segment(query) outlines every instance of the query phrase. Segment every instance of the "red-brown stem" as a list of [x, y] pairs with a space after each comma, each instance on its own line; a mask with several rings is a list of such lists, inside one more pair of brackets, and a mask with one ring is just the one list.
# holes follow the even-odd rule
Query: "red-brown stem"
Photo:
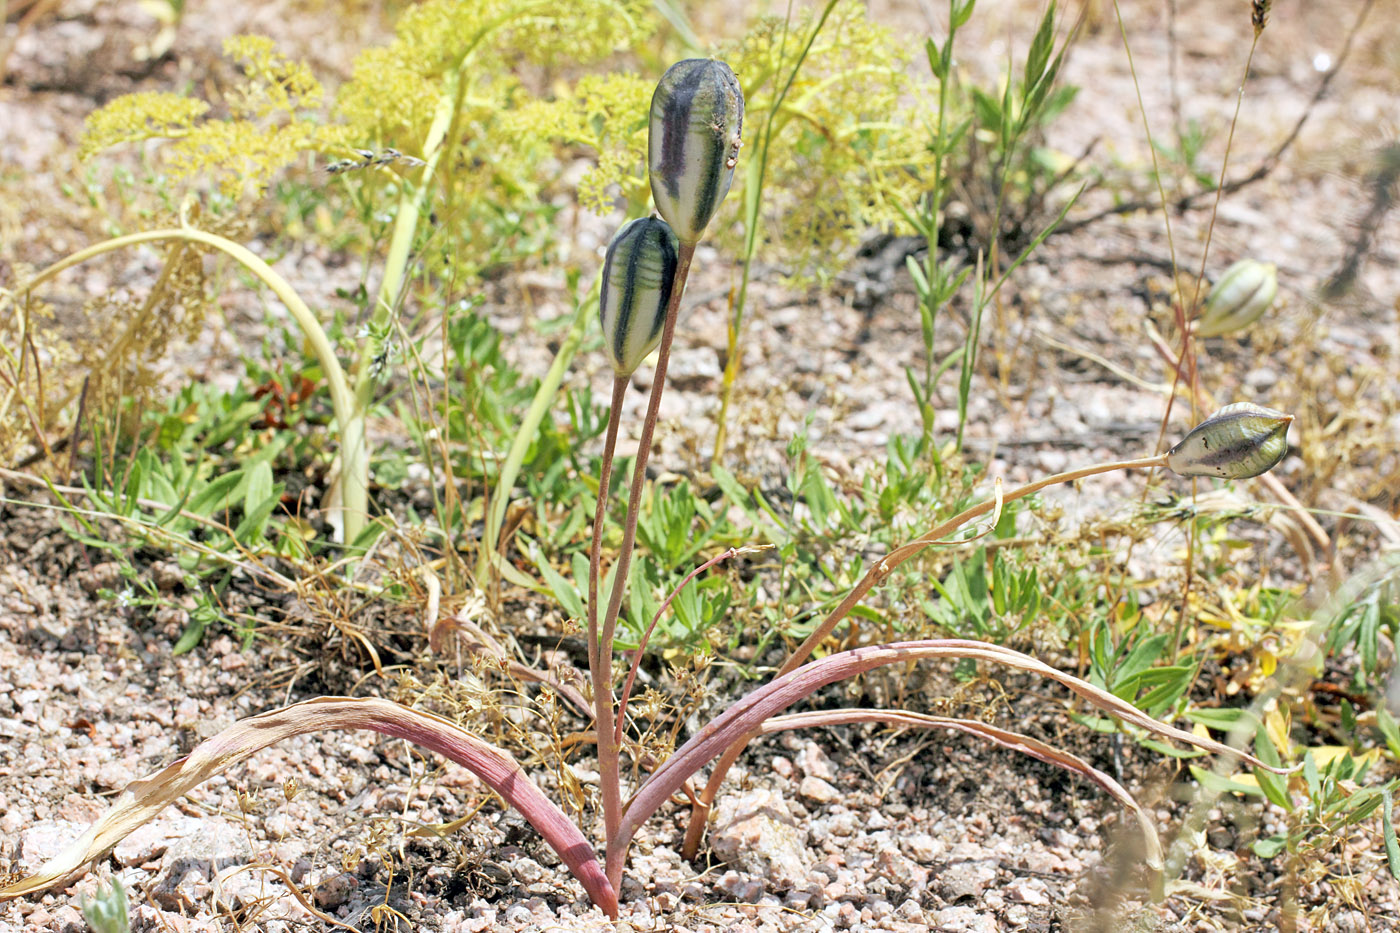
[[692, 570], [669, 595], [661, 605], [642, 637], [633, 655], [624, 683], [619, 702], [615, 732], [615, 741], [621, 745], [626, 719], [626, 709], [639, 664], [648, 642], [659, 620], [682, 589], [698, 575], [713, 566], [739, 553], [739, 549], [729, 548]]
[[[599, 483], [590, 551], [588, 604], [587, 609], [588, 641], [588, 662], [591, 675], [598, 670], [597, 656], [598, 636], [598, 594], [601, 571], [601, 551], [602, 535], [610, 494], [611, 477], [622, 404], [630, 376], [614, 375], [609, 416], [599, 478]], [[602, 694], [595, 679], [594, 686], [595, 702]]]
[[[588, 606], [588, 663], [592, 687], [595, 728], [612, 735], [613, 703], [610, 663], [604, 663], [605, 653], [601, 647], [598, 611], [602, 535], [609, 500], [612, 469], [623, 401], [631, 374], [614, 376], [609, 419], [601, 468], [590, 551]], [[621, 811], [621, 791], [617, 780], [609, 781], [602, 767], [601, 794], [605, 816], [605, 826], [609, 825], [606, 814]], [[604, 758], [603, 743], [598, 744], [600, 766]], [[613, 759], [615, 774], [616, 756], [615, 751]]]
[[615, 734], [612, 680], [612, 650], [616, 625], [627, 580], [635, 540], [646, 468], [664, 386], [670, 351], [680, 304], [695, 248], [694, 244], [681, 243], [678, 252], [678, 262], [669, 299], [648, 406], [637, 451], [623, 539], [615, 567], [613, 584], [596, 649], [596, 663], [592, 665], [596, 707], [599, 714], [596, 718], [601, 793], [604, 815], [605, 838], [610, 845], [622, 819], [619, 747]]
[[[895, 549], [873, 567], [848, 595], [789, 657], [777, 674], [779, 678], [797, 668], [809, 658], [814, 650], [873, 588], [881, 583], [899, 566], [962, 525], [991, 511], [998, 504], [995, 496], [972, 506], [913, 541]], [[718, 759], [692, 813], [681, 852], [686, 859], [693, 859], [698, 851], [711, 806], [726, 775], [755, 734], [749, 734], [729, 746]], [[1002, 503], [1014, 501], [1053, 485], [1065, 483], [1102, 473], [1135, 468], [1155, 468], [1165, 465], [1165, 454], [1132, 460], [1103, 463], [1053, 475], [1022, 486], [1002, 496]]]

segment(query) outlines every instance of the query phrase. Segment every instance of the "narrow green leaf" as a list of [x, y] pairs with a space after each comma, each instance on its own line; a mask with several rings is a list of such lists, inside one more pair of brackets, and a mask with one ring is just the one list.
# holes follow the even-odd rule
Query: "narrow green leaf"
[[1055, 5], [1053, 1], [1048, 7], [1029, 48], [1023, 86], [1027, 96], [1032, 87], [1039, 83], [1044, 74], [1053, 46]]
[[1193, 777], [1201, 786], [1214, 793], [1235, 793], [1250, 796], [1264, 796], [1263, 791], [1257, 786], [1244, 784], [1233, 781], [1219, 775], [1212, 771], [1192, 765], [1189, 769]]
[[[1262, 769], [1254, 768], [1253, 773], [1266, 798], [1271, 802], [1289, 812], [1293, 811], [1294, 805], [1287, 791], [1287, 779]], [[1276, 767], [1282, 764], [1278, 751], [1265, 729], [1261, 727], [1256, 731], [1255, 742], [1256, 754], [1265, 763]]]
[[1380, 705], [1376, 711], [1376, 717], [1377, 725], [1386, 743], [1388, 749], [1395, 758], [1400, 758], [1400, 726], [1384, 705]]
[[198, 645], [202, 639], [206, 629], [206, 623], [199, 613], [191, 613], [189, 623], [172, 650], [173, 655], [180, 655], [188, 652]]
[[192, 513], [208, 517], [229, 507], [233, 502], [233, 494], [243, 481], [245, 473], [241, 468], [220, 476], [207, 484], [186, 503], [185, 510]]
[[550, 590], [570, 617], [577, 619], [587, 616], [583, 599], [574, 585], [552, 567], [547, 558], [536, 550], [533, 555], [535, 563]]
[[245, 544], [249, 544], [261, 540], [268, 521], [273, 511], [280, 505], [283, 484], [276, 484], [265, 499], [249, 508], [245, 509], [244, 517], [234, 531], [234, 539]]
[[1246, 709], [1240, 708], [1192, 708], [1184, 713], [1185, 718], [1195, 723], [1199, 723], [1213, 729], [1227, 732], [1237, 727], [1243, 722], [1252, 724], [1256, 729], [1260, 726], [1260, 720]]
[[1396, 832], [1393, 819], [1393, 804], [1391, 791], [1388, 787], [1382, 791], [1383, 807], [1383, 834], [1388, 866], [1393, 878], [1400, 881], [1400, 844], [1397, 844]]

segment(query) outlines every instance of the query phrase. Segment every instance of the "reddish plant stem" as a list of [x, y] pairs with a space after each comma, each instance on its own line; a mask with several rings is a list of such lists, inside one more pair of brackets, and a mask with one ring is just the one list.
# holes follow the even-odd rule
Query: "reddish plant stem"
[[614, 722], [614, 696], [612, 692], [612, 653], [616, 624], [626, 586], [635, 539], [647, 463], [664, 386], [670, 351], [681, 301], [695, 249], [695, 244], [681, 243], [678, 252], [678, 262], [669, 299], [648, 406], [637, 451], [622, 544], [619, 552], [610, 597], [590, 667], [594, 684], [600, 780], [606, 843], [611, 845], [622, 819], [619, 749]]
[[[601, 466], [590, 552], [590, 565], [587, 616], [588, 635], [587, 656], [590, 672], [595, 675], [598, 670], [598, 594], [601, 571], [601, 553], [602, 533], [610, 497], [610, 485], [622, 404], [630, 376], [614, 375], [609, 417]], [[593, 685], [595, 705], [606, 691], [600, 689], [595, 677]]]
[[[614, 378], [609, 420], [601, 469], [590, 552], [588, 610], [588, 662], [592, 687], [595, 729], [611, 736], [614, 704], [611, 682], [611, 664], [604, 661], [611, 649], [603, 650], [598, 617], [599, 579], [601, 572], [601, 551], [602, 533], [610, 497], [611, 478], [622, 405], [630, 375], [617, 374]], [[605, 817], [605, 828], [612, 825], [608, 814], [621, 811], [621, 789], [617, 779], [616, 750], [612, 753], [612, 781], [604, 762], [604, 742], [598, 744], [601, 779], [601, 796]]]
[[[775, 677], [780, 678], [803, 664], [817, 647], [870, 591], [902, 564], [962, 525], [992, 511], [998, 500], [994, 497], [972, 506], [913, 541], [895, 549], [873, 567], [847, 596], [789, 657]], [[728, 772], [756, 733], [750, 733], [727, 747], [717, 761], [705, 786], [700, 792], [700, 802], [694, 805], [681, 853], [688, 859], [694, 859], [703, 836], [710, 808]], [[1002, 503], [1014, 501], [1053, 485], [1072, 482], [1092, 475], [1126, 469], [1159, 467], [1165, 465], [1165, 454], [1133, 460], [1102, 463], [1053, 475], [1017, 488], [1001, 497]]]
[[1157, 721], [1130, 703], [1094, 685], [1025, 654], [987, 642], [959, 639], [935, 639], [864, 647], [836, 653], [801, 666], [751, 692], [709, 722], [661, 765], [631, 798], [618, 834], [606, 849], [605, 870], [611, 884], [617, 889], [628, 844], [636, 831], [693, 774], [725, 750], [744, 743], [761, 730], [764, 722], [825, 686], [860, 675], [879, 667], [907, 662], [957, 658], [1004, 665], [1059, 683], [1083, 700], [1107, 714], [1160, 737], [1173, 739], [1216, 754], [1229, 755], [1274, 773], [1292, 774], [1297, 770], [1274, 767], [1249, 754], [1218, 741]]

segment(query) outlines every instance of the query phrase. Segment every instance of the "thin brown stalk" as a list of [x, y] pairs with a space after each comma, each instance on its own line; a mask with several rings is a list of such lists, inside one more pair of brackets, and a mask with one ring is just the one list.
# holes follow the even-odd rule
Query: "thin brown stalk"
[[678, 252], [678, 260], [668, 304], [648, 406], [637, 450], [623, 538], [614, 573], [614, 579], [606, 612], [602, 622], [591, 670], [595, 693], [595, 725], [599, 735], [598, 754], [606, 840], [613, 840], [622, 817], [619, 754], [614, 717], [614, 696], [612, 690], [612, 653], [616, 624], [626, 586], [635, 539], [647, 464], [664, 387], [670, 352], [681, 301], [695, 249], [695, 244], [681, 243]]

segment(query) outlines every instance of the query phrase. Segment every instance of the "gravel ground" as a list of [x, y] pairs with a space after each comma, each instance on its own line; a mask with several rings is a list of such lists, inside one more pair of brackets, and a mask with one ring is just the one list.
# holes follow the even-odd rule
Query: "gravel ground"
[[[194, 791], [126, 840], [69, 890], [0, 905], [0, 930], [83, 930], [76, 904], [108, 876], [119, 876], [133, 898], [134, 930], [318, 929], [323, 925], [290, 892], [351, 927], [455, 931], [596, 930], [1277, 930], [1283, 879], [1248, 848], [1280, 818], [1272, 808], [1218, 800], [1190, 841], [1181, 883], [1155, 907], [1141, 890], [1140, 853], [1117, 808], [1096, 790], [1040, 763], [963, 738], [841, 728], [754, 742], [721, 800], [703, 863], [687, 864], [678, 854], [686, 814], [670, 807], [646, 827], [634, 845], [619, 922], [608, 924], [558, 862], [466, 772], [364, 732], [291, 739]], [[227, 633], [214, 633], [192, 655], [171, 656], [193, 600], [159, 555], [140, 550], [133, 559], [169, 602], [155, 612], [97, 596], [125, 585], [101, 551], [76, 543], [28, 490], [6, 490], [35, 504], [0, 504], [0, 872], [29, 873], [84, 829], [128, 780], [158, 769], [234, 718], [327, 692], [394, 693], [337, 629], [259, 640], [246, 652]], [[1384, 20], [1394, 9], [1376, 14], [1335, 86], [1276, 173], [1227, 200], [1215, 232], [1213, 270], [1244, 254], [1277, 261], [1285, 293], [1280, 313], [1249, 342], [1212, 345], [1212, 382], [1227, 396], [1297, 399], [1314, 411], [1282, 476], [1300, 491], [1326, 452], [1325, 415], [1345, 394], [1348, 371], [1394, 368], [1397, 217], [1383, 216], [1357, 292], [1348, 301], [1321, 305], [1311, 296], [1342, 263], [1367, 207], [1364, 158], [1381, 123], [1393, 136], [1395, 57]], [[1001, 350], [972, 396], [970, 448], [1007, 480], [1141, 450], [1155, 440], [1162, 396], [1042, 337], [1089, 350], [1149, 384], [1164, 378], [1139, 328], [1163, 277], [1160, 220], [1140, 216], [1103, 222], [1048, 245], [1041, 263], [1027, 268], [992, 339]], [[769, 272], [758, 277], [736, 409], [771, 412], [732, 424], [731, 456], [752, 479], [773, 479], [784, 469], [783, 440], [811, 413], [810, 441], [836, 475], [857, 475], [892, 435], [917, 428], [902, 369], [917, 362], [918, 324], [900, 259], [874, 258], [828, 293], [791, 293]], [[130, 58], [115, 5], [92, 2], [22, 37], [0, 96], [0, 123], [21, 129], [6, 160], [56, 203], [76, 122], [100, 96], [184, 80], [184, 72], [105, 67]], [[1339, 48], [1348, 18], [1300, 1], [1278, 3], [1252, 77], [1235, 156], [1251, 167], [1289, 128], [1317, 84], [1316, 55]], [[731, 266], [718, 254], [701, 263], [664, 413], [659, 467], [684, 476], [701, 469], [710, 444]], [[1004, 677], [1008, 699], [983, 710], [996, 722], [1038, 735], [1113, 771], [1158, 818], [1168, 843], [1178, 832], [1193, 795], [1172, 762], [1072, 726], [1060, 696], [1031, 680]], [[1076, 154], [1097, 140], [1111, 170], [1145, 159], [1135, 100], [1110, 13], [1105, 27], [1089, 33], [1068, 64], [1067, 80], [1092, 88], [1056, 126], [1055, 146]], [[1400, 900], [1373, 827], [1362, 826], [1307, 872], [1297, 894], [1308, 930], [1399, 930]], [[1179, 3], [1176, 22], [1186, 114], [1208, 122], [1229, 118], [1246, 18], [1224, 22], [1208, 3]], [[226, 22], [191, 2], [178, 61], [204, 62], [223, 35], [242, 30], [289, 33], [290, 46], [333, 72], [356, 37], [338, 33], [322, 47], [266, 6]], [[44, 263], [83, 242], [79, 219], [67, 230], [0, 213], [0, 257]], [[1169, 32], [1161, 4], [1125, 3], [1140, 75], [1166, 75]], [[1077, 520], [1119, 512], [1139, 498], [1139, 481], [1121, 476], [1053, 497]], [[277, 266], [307, 293], [328, 295], [357, 276], [314, 247], [282, 257]], [[965, 45], [987, 69], [1001, 66], [1005, 28], [1027, 4], [983, 2]], [[237, 579], [227, 608], [262, 620], [298, 618], [289, 599]], [[915, 709], [957, 690], [948, 671], [932, 670], [895, 687]], [[1338, 509], [1386, 467], [1365, 462], [1309, 502]], [[177, 380], [229, 357], [230, 335], [186, 349], [171, 373]], [[374, 620], [407, 663], [428, 655], [411, 619]], [[1184, 265], [1198, 261], [1207, 215], [1196, 211], [1176, 221]], [[1148, 577], [1176, 546], [1168, 535], [1138, 553], [1132, 572]], [[227, 307], [235, 337], [258, 338], [259, 305]], [[409, 836], [411, 828], [477, 813], [451, 837]], [[1400, 438], [1400, 417], [1382, 379], [1374, 416]], [[1143, 86], [1153, 119], [1170, 120], [1164, 80]], [[884, 4], [875, 12], [925, 29], [917, 5]], [[1290, 378], [1310, 352], [1334, 368]], [[568, 765], [584, 788], [597, 779], [586, 757]], [[1357, 533], [1341, 540], [1351, 558], [1375, 544]], [[1290, 581], [1297, 567], [1268, 559], [1263, 572]], [[602, 221], [580, 218], [580, 237], [605, 237]], [[536, 367], [538, 349], [511, 347], [522, 366]], [[606, 375], [597, 359], [581, 361], [603, 391]], [[559, 787], [557, 774], [531, 769], [548, 793]], [[1087, 212], [1115, 194], [1109, 186], [1088, 196]], [[140, 284], [154, 269], [130, 268], [122, 280]], [[520, 626], [549, 631], [549, 619], [531, 616]], [[97, 271], [82, 287], [107, 287]]]

